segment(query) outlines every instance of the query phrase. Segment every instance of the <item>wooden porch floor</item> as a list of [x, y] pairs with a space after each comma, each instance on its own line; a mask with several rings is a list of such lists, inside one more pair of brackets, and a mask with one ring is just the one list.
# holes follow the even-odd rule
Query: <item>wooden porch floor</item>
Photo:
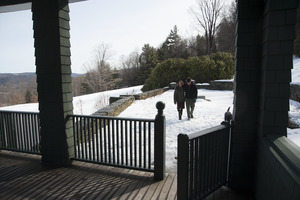
[[[42, 165], [40, 156], [12, 152], [0, 151], [0, 200], [9, 199], [127, 199], [157, 199], [161, 200], [166, 199], [170, 200], [177, 199], [177, 177], [176, 173], [167, 173], [166, 178], [162, 181], [155, 181], [153, 177], [153, 173], [112, 167], [95, 164], [74, 161], [72, 165], [68, 167], [52, 168]], [[227, 200], [251, 200], [252, 198], [238, 194], [225, 187], [223, 187], [205, 199], [210, 200]]]

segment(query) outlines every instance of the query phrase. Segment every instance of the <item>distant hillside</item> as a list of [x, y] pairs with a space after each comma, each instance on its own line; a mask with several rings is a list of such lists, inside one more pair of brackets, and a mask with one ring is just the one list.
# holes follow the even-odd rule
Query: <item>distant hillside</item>
[[26, 73], [0, 73], [0, 84], [5, 84], [9, 82], [11, 83], [26, 82], [27, 82], [33, 79], [34, 78], [36, 78], [36, 74], [35, 73], [31, 73], [30, 72]]
[[[0, 107], [2, 106], [6, 106], [18, 104], [29, 103], [36, 103], [38, 100], [37, 90], [36, 77], [36, 73], [32, 72], [27, 72], [29, 73], [0, 73]], [[72, 74], [73, 80], [73, 81], [78, 77], [80, 78], [81, 74]]]
[[[9, 82], [12, 83], [27, 82], [33, 79], [34, 78], [36, 78], [36, 73], [32, 72], [27, 72], [25, 73], [0, 73], [0, 85], [1, 85], [5, 84]], [[83, 74], [74, 73], [73, 72], [72, 77], [77, 77], [82, 75]]]

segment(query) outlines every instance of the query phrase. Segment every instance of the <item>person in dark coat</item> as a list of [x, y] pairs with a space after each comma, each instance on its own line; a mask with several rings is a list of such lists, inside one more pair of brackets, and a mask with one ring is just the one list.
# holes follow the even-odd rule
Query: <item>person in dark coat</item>
[[193, 112], [195, 107], [195, 103], [197, 98], [198, 93], [197, 89], [195, 85], [189, 76], [186, 80], [186, 84], [184, 85], [185, 97], [187, 113], [188, 119], [193, 118]]
[[179, 116], [179, 120], [183, 119], [182, 118], [182, 114], [184, 107], [185, 100], [184, 93], [184, 82], [181, 80], [179, 80], [177, 85], [175, 86], [174, 95], [174, 104], [177, 104], [177, 108]]

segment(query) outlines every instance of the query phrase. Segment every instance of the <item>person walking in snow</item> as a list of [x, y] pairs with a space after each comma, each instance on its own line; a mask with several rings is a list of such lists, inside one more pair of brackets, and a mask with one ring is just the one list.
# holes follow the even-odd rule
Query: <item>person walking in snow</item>
[[179, 120], [183, 119], [182, 118], [182, 114], [184, 107], [185, 100], [184, 93], [184, 82], [181, 80], [179, 80], [177, 85], [175, 86], [174, 95], [174, 104], [177, 104], [177, 108], [179, 116]]
[[187, 113], [188, 119], [195, 117], [193, 115], [194, 108], [197, 97], [198, 93], [197, 89], [195, 85], [189, 76], [186, 80], [186, 84], [184, 86], [185, 97]]

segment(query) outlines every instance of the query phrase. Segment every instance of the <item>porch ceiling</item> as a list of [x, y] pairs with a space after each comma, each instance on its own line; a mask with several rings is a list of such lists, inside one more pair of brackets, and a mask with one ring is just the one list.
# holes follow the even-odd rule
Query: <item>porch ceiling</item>
[[[0, 13], [10, 12], [31, 9], [31, 4], [32, 0], [0, 0]], [[69, 0], [69, 3], [72, 3], [82, 1], [88, 1], [86, 0]]]

